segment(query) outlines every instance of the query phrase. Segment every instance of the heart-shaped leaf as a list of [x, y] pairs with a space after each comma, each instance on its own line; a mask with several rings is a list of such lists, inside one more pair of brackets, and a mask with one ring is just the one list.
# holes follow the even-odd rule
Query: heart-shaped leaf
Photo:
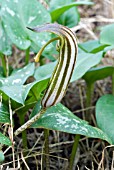
[[[2, 2], [1, 15], [2, 15], [1, 17], [5, 27], [5, 29], [10, 38], [15, 45], [21, 49], [25, 50], [26, 49], [31, 45], [31, 41], [36, 44], [36, 45], [41, 47], [49, 38], [49, 35], [45, 34], [39, 34], [39, 35], [33, 32], [28, 30], [26, 27], [34, 27], [38, 25], [43, 24], [47, 22], [51, 22], [51, 19], [49, 14], [47, 10], [36, 0], [29, 1], [27, 0], [12, 0], [10, 1], [4, 1]], [[46, 41], [42, 41], [43, 38]]]
[[[61, 104], [60, 103], [52, 107], [47, 109], [46, 111], [38, 121], [32, 125], [32, 127], [37, 128], [45, 128], [60, 131], [69, 133], [74, 134], [79, 134], [90, 137], [98, 138], [103, 139], [109, 142], [111, 142], [111, 140], [107, 137], [108, 136], [99, 129], [91, 126], [87, 124], [87, 122], [82, 120], [76, 116], [65, 107]], [[33, 110], [31, 117], [32, 117], [37, 114], [38, 114], [39, 110], [41, 109], [40, 102], [38, 102]]]
[[114, 96], [112, 95], [108, 95], [110, 94], [106, 95], [105, 95], [100, 98], [97, 102], [96, 107], [96, 117], [97, 123], [100, 129], [102, 129], [102, 131], [106, 133], [109, 138], [111, 139], [113, 144], [114, 144]]

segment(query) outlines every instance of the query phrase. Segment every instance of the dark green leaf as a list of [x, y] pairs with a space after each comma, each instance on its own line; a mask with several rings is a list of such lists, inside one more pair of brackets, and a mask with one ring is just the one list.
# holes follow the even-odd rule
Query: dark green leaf
[[[46, 34], [39, 34], [39, 35], [33, 32], [28, 30], [26, 27], [34, 27], [38, 25], [43, 24], [47, 22], [51, 22], [51, 19], [49, 14], [45, 8], [36, 0], [29, 1], [27, 0], [12, 0], [10, 1], [3, 1], [2, 4], [2, 10], [1, 8], [2, 14], [2, 20], [4, 23], [5, 28], [7, 33], [14, 44], [21, 49], [25, 50], [26, 49], [31, 45], [31, 41], [38, 46], [42, 47], [40, 46], [44, 44], [49, 39], [49, 36]], [[43, 38], [46, 41], [42, 41]]]
[[67, 11], [61, 16], [59, 18], [57, 21], [58, 23], [66, 26], [70, 28], [71, 28], [77, 25], [80, 19], [80, 14], [79, 16], [78, 9], [76, 7], [72, 7], [74, 8], [70, 9]]
[[[57, 21], [58, 23], [69, 27], [72, 27], [78, 24], [80, 17], [78, 11], [76, 7], [72, 7], [74, 8], [70, 9], [62, 14], [63, 15], [60, 15]], [[61, 6], [64, 6], [64, 4], [66, 5], [73, 2], [73, 0], [67, 0], [63, 1], [59, 0], [55, 1], [56, 0], [51, 0], [50, 2], [50, 6], [51, 10], [55, 10], [57, 8]]]
[[10, 115], [8, 109], [6, 105], [0, 102], [0, 123], [9, 123], [10, 125]]
[[57, 20], [59, 17], [61, 15], [66, 11], [75, 6], [84, 5], [92, 5], [93, 3], [92, 2], [84, 1], [79, 1], [77, 2], [72, 3], [62, 6], [61, 6], [50, 12], [52, 19], [53, 22]]
[[8, 137], [4, 136], [0, 131], [0, 143], [3, 144], [10, 146], [11, 146], [11, 142]]
[[102, 44], [113, 45], [114, 45], [114, 24], [109, 24], [111, 25], [108, 25], [104, 27], [103, 28], [100, 35], [100, 41]]
[[[32, 125], [32, 127], [37, 128], [45, 128], [60, 131], [75, 134], [79, 134], [90, 137], [99, 138], [106, 140], [109, 142], [111, 142], [109, 138], [99, 129], [91, 126], [87, 124], [88, 123], [80, 119], [71, 112], [65, 107], [61, 104], [57, 104], [57, 105], [47, 109], [47, 110], [37, 122]], [[38, 102], [32, 113], [31, 117], [32, 117], [37, 114], [38, 114], [39, 110], [41, 109], [40, 102]]]
[[98, 80], [101, 80], [107, 77], [112, 75], [114, 70], [114, 67], [110, 66], [103, 66], [105, 67], [101, 67], [91, 68], [88, 72], [87, 71], [83, 77], [88, 83], [93, 83]]
[[114, 144], [114, 96], [112, 95], [106, 95], [102, 96], [97, 102], [96, 107], [96, 115], [97, 123], [100, 129], [102, 129], [102, 131], [106, 133], [108, 137], [112, 140], [112, 144]]
[[96, 53], [104, 50], [104, 48], [108, 45], [99, 44], [101, 43], [97, 40], [89, 40], [89, 41], [79, 44], [79, 47], [81, 48], [86, 52], [90, 52], [88, 53], [92, 52], [90, 53]]
[[43, 80], [39, 81], [36, 81], [34, 86], [33, 86], [31, 90], [32, 94], [32, 96], [33, 94], [36, 99], [37, 100], [40, 98], [41, 92], [45, 90], [48, 84], [49, 79], [45, 79], [42, 81]]
[[105, 47], [104, 52], [106, 52], [110, 50], [114, 49], [114, 45], [110, 45], [110, 46]]
[[[27, 99], [27, 101], [23, 106], [21, 105], [20, 107], [19, 103], [16, 103], [14, 107], [15, 107], [16, 111], [14, 110], [17, 115], [21, 114], [25, 115], [28, 111], [28, 110], [33, 108], [37, 102], [38, 101], [33, 100], [33, 101], [32, 103], [29, 99], [29, 102]], [[14, 103], [11, 104], [14, 105]]]

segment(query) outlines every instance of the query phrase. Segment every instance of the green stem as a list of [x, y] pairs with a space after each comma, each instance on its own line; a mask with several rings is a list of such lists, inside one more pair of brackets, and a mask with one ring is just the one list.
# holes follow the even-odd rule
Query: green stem
[[6, 57], [2, 54], [0, 54], [0, 55], [2, 61], [2, 65], [4, 73], [4, 76], [7, 77], [8, 75], [7, 64]]
[[25, 64], [27, 65], [29, 63], [30, 57], [30, 46], [26, 51]]
[[112, 77], [112, 95], [114, 95], [114, 72], [113, 70]]
[[42, 58], [39, 60], [40, 66], [45, 65], [45, 61], [44, 58]]
[[74, 161], [76, 154], [77, 150], [80, 137], [81, 136], [77, 134], [76, 136], [75, 134], [74, 143], [72, 149], [71, 155], [70, 158], [69, 166], [68, 170], [72, 170], [73, 168]]
[[[94, 83], [92, 83], [86, 82], [87, 86], [86, 93], [86, 108], [91, 107], [92, 96], [94, 88]], [[90, 121], [90, 112], [88, 109], [86, 112], [86, 120]]]
[[[25, 129], [23, 132], [22, 130], [22, 136], [23, 148], [26, 149], [27, 149], [27, 134]], [[18, 114], [21, 126], [22, 125], [25, 123], [25, 114]]]
[[44, 152], [43, 156], [42, 165], [43, 169], [50, 170], [49, 157], [49, 130], [48, 129], [44, 129], [44, 136], [45, 140], [44, 147]]
[[57, 38], [54, 38], [47, 42], [40, 50], [37, 54], [34, 59], [35, 59], [35, 62], [39, 62], [40, 57], [46, 46], [52, 42], [56, 40], [60, 40], [62, 38], [59, 37], [55, 37]]

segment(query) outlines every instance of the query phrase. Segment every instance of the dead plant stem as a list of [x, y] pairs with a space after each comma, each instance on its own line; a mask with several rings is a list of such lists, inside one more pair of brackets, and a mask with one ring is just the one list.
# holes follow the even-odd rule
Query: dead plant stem
[[11, 107], [11, 102], [9, 98], [9, 105], [10, 119], [11, 123], [10, 132], [10, 138], [12, 142], [12, 147], [13, 161], [13, 166], [14, 170], [16, 166], [15, 163], [15, 152], [14, 145], [14, 141], [13, 137], [14, 139], [13, 134], [13, 113]]

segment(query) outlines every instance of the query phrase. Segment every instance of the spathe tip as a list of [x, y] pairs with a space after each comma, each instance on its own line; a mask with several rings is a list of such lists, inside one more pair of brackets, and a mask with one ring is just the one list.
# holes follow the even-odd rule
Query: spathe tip
[[36, 31], [35, 30], [34, 28], [26, 27], [28, 29], [32, 31]]

